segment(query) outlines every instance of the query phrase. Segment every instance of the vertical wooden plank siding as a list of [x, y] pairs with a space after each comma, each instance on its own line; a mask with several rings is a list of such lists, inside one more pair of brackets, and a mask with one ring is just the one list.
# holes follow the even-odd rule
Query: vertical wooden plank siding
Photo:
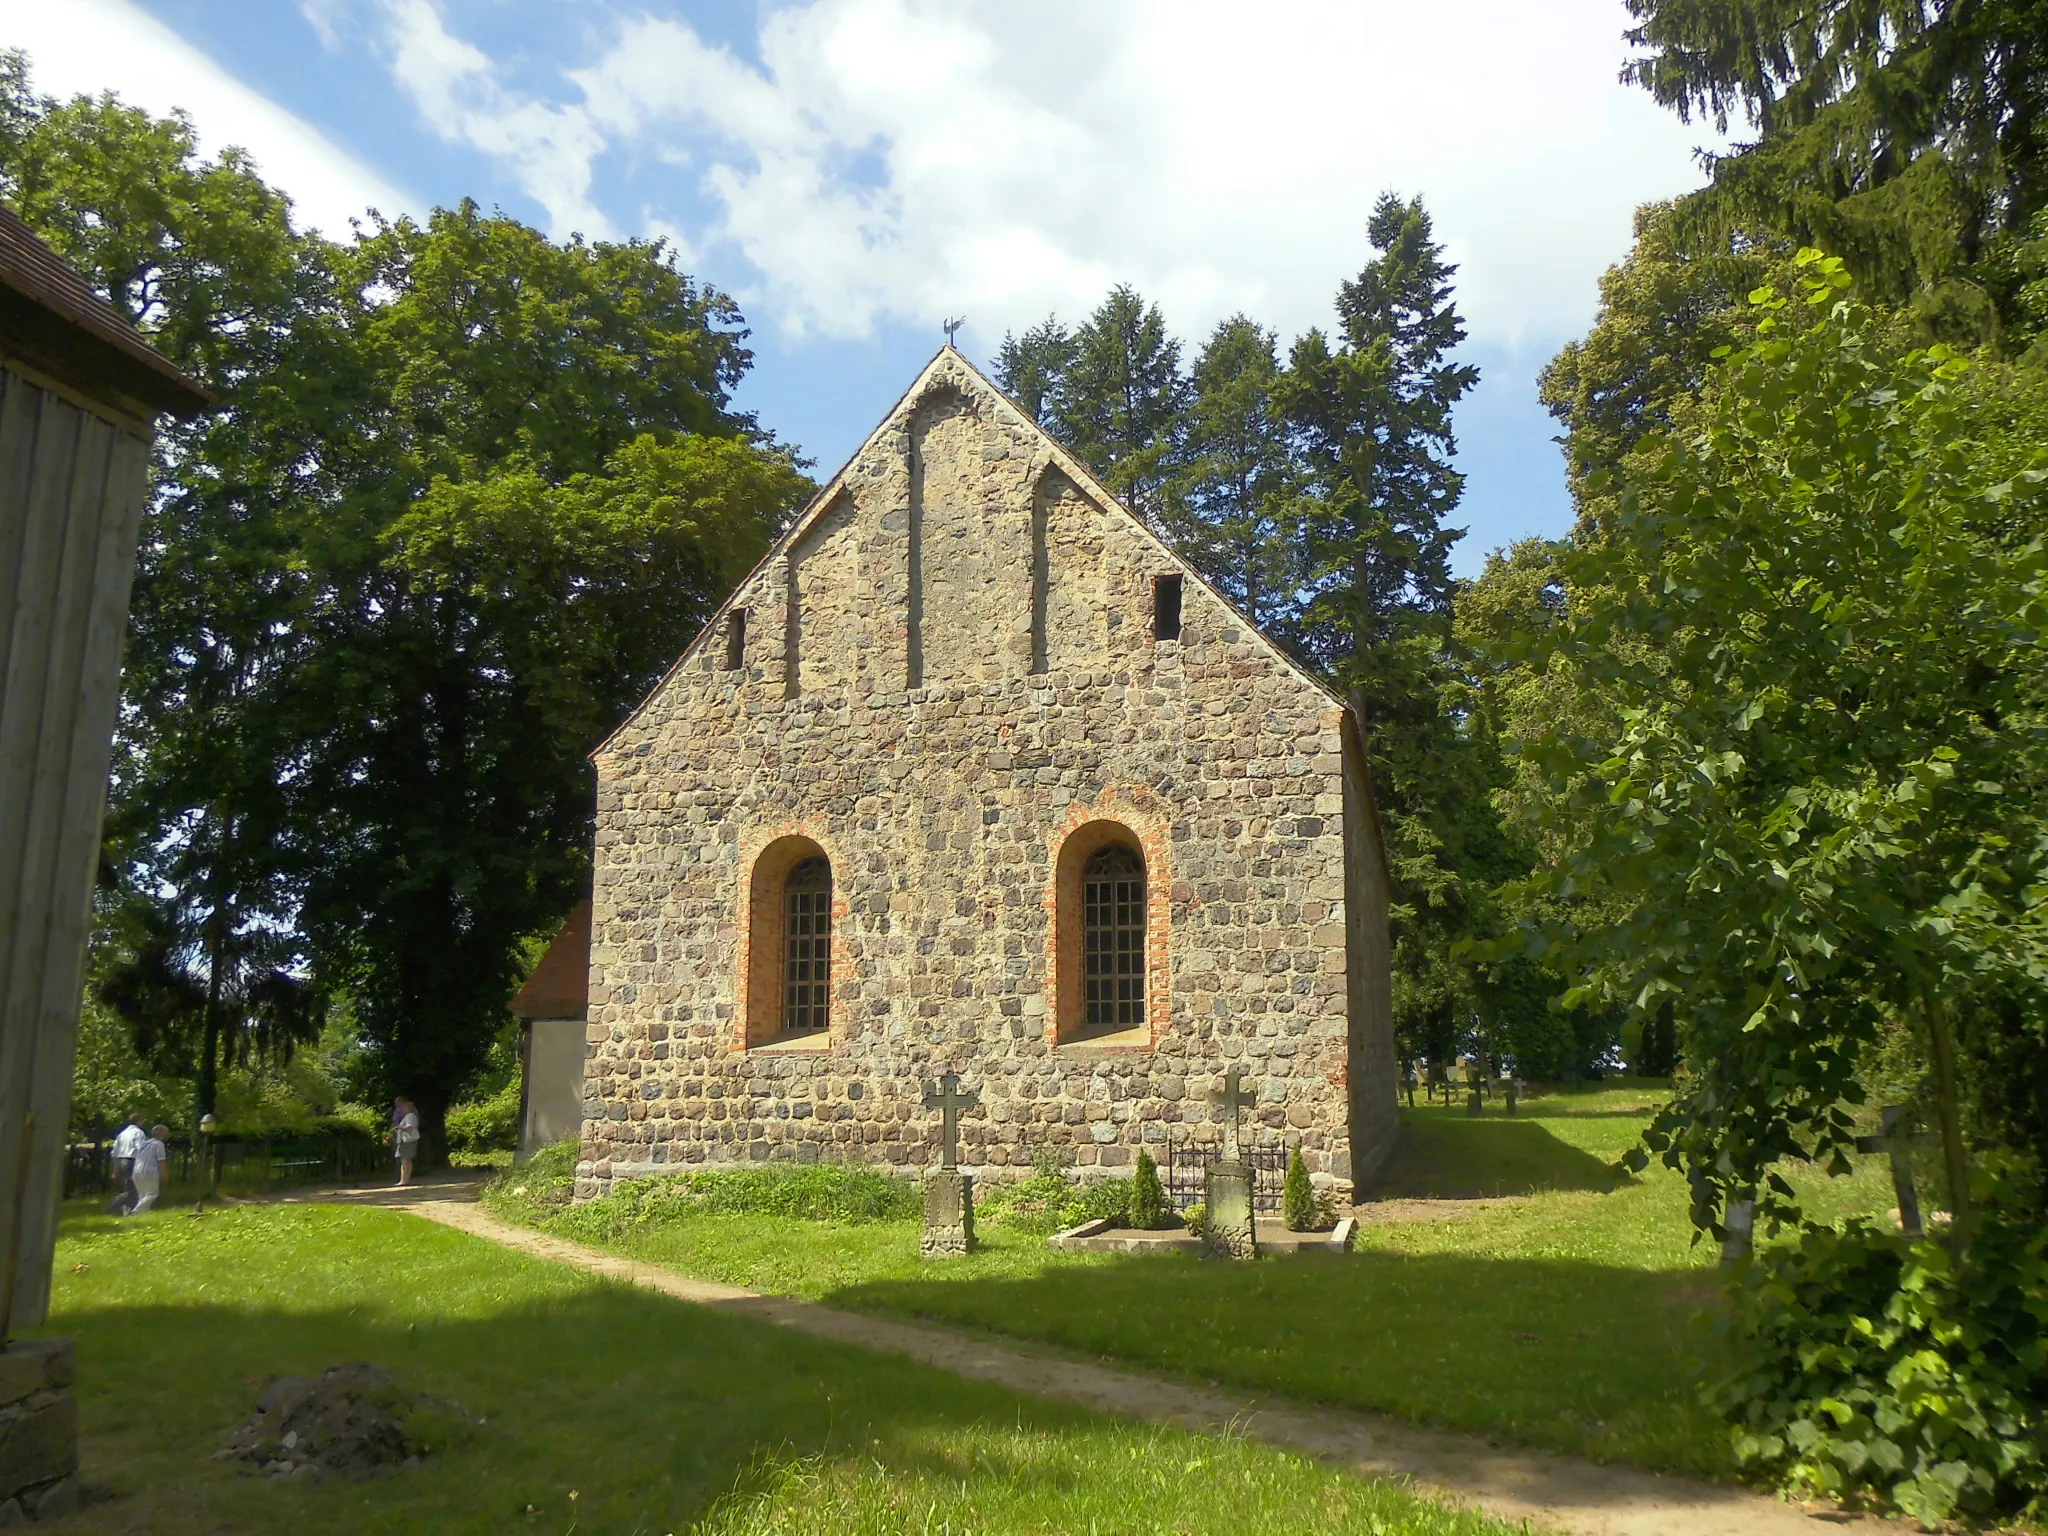
[[[5, 369], [0, 369], [0, 1233], [16, 1225], [11, 1328], [35, 1326], [46, 1317], [91, 888], [97, 857], [124, 631], [147, 463], [146, 441]], [[32, 1142], [22, 1135], [29, 1110], [36, 1116]]]

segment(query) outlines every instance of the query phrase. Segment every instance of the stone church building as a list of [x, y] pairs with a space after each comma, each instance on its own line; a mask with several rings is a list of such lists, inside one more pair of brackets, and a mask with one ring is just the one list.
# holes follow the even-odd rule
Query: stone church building
[[1318, 1182], [1345, 1192], [1385, 1156], [1394, 1132], [1395, 1074], [1389, 998], [1388, 872], [1357, 722], [1341, 701], [1250, 625], [950, 345], [801, 515], [649, 697], [599, 749], [579, 1197], [686, 1164], [825, 1159], [920, 1167], [936, 1163], [937, 1116], [920, 1107], [925, 1083], [950, 1069], [981, 1099], [962, 1121], [960, 1162], [993, 1180], [1051, 1150], [1079, 1170], [1128, 1171], [1140, 1146], [1218, 1139], [1207, 1097], [1237, 1065], [1257, 1100], [1244, 1126], [1262, 1144], [1299, 1142]]

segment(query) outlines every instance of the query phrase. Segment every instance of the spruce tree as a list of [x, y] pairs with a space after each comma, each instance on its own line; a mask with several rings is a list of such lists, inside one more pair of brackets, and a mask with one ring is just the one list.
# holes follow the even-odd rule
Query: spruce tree
[[1995, 341], [2025, 323], [2025, 250], [2044, 233], [2034, 221], [2048, 203], [2048, 0], [1716, 0], [1626, 0], [1636, 24], [1625, 36], [1639, 51], [1624, 73], [1684, 118], [1754, 135], [1709, 158], [1713, 184], [1683, 206], [1700, 245], [1726, 250], [1731, 229], [1761, 228], [1841, 254], [1873, 295], [1890, 303], [1909, 301], [1932, 328], [1948, 336]]
[[1075, 345], [1073, 337], [1055, 316], [1051, 316], [1025, 332], [1021, 338], [1007, 331], [995, 361], [995, 381], [1041, 426], [1051, 426], [1058, 416], [1063, 384], [1074, 357]]
[[1181, 368], [1179, 342], [1168, 334], [1161, 311], [1127, 285], [1119, 285], [1072, 338], [1072, 353], [1054, 394], [1051, 424], [1057, 437], [1102, 477], [1108, 491], [1164, 532], [1172, 521], [1166, 492], [1176, 465], [1188, 390]]
[[1303, 580], [1299, 545], [1287, 536], [1283, 523], [1294, 481], [1291, 434], [1273, 399], [1281, 375], [1273, 333], [1240, 314], [1218, 324], [1194, 366], [1185, 423], [1185, 465], [1173, 499], [1182, 510], [1181, 551], [1257, 624], [1275, 634], [1285, 634]]
[[1414, 619], [1448, 614], [1452, 587], [1448, 552], [1463, 531], [1444, 525], [1462, 495], [1463, 477], [1454, 467], [1453, 407], [1478, 383], [1477, 368], [1451, 360], [1466, 331], [1451, 296], [1453, 274], [1421, 202], [1386, 194], [1377, 203], [1366, 228], [1375, 256], [1337, 295], [1339, 330], [1335, 341], [1313, 329], [1295, 344], [1280, 403], [1299, 432], [1311, 495], [1301, 502], [1300, 533], [1313, 563], [1306, 640], [1312, 654], [1354, 690], [1365, 689], [1370, 703], [1377, 654], [1414, 631]]
[[1405, 1049], [1432, 1056], [1465, 1046], [1469, 1022], [1483, 1013], [1487, 983], [1460, 948], [1462, 941], [1492, 932], [1502, 920], [1492, 890], [1528, 869], [1528, 855], [1507, 836], [1492, 797], [1508, 780], [1497, 746], [1466, 707], [1469, 693], [1452, 645], [1449, 552], [1462, 531], [1445, 524], [1462, 494], [1463, 478], [1453, 466], [1452, 411], [1477, 382], [1477, 370], [1452, 357], [1466, 333], [1451, 296], [1453, 275], [1421, 202], [1382, 196], [1367, 224], [1373, 259], [1338, 291], [1336, 338], [1312, 330], [1296, 343], [1276, 396], [1298, 438], [1300, 491], [1290, 498], [1287, 523], [1306, 551], [1308, 582], [1297, 644], [1347, 695], [1363, 727], [1401, 908], [1394, 924], [1394, 997], [1398, 1035]]

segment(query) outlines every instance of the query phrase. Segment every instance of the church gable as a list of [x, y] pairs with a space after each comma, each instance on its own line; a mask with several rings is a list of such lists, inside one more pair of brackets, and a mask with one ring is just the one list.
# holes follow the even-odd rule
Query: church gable
[[1371, 834], [1370, 793], [1341, 702], [1284, 657], [958, 354], [947, 348], [779, 542], [630, 722], [599, 751], [581, 1196], [677, 1163], [827, 1156], [915, 1167], [928, 1152], [923, 1082], [951, 1070], [981, 1096], [960, 1137], [974, 1167], [1022, 1172], [1049, 1152], [1096, 1170], [1123, 1169], [1162, 1137], [1213, 1145], [1205, 1093], [1227, 1064], [1245, 1072], [1259, 1097], [1261, 1146], [1299, 1143], [1312, 1174], [1341, 1186], [1384, 1155], [1393, 1126], [1384, 867]]
[[767, 698], [820, 700], [993, 685], [1027, 685], [1075, 670], [1126, 668], [1187, 628], [1247, 646], [1313, 709], [1336, 702], [1323, 687], [1266, 640], [958, 352], [942, 349], [906, 395], [741, 586], [660, 686], [599, 752], [620, 750], [694, 708], [701, 688], [765, 683]]

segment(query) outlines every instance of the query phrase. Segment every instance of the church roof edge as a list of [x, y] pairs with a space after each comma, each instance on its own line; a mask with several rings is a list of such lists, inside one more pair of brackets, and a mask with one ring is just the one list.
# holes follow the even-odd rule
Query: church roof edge
[[922, 395], [935, 371], [950, 359], [958, 364], [978, 386], [1000, 401], [1043, 441], [1058, 468], [1096, 503], [1129, 519], [1174, 567], [1240, 620], [1285, 667], [1351, 716], [1350, 704], [1325, 681], [1289, 653], [1177, 551], [1143, 518], [1106, 489], [1091, 469], [1056, 440], [1028, 411], [947, 339], [848, 456], [716, 608], [699, 631], [649, 691], [587, 755], [593, 762], [625, 733], [714, 632], [737, 598], [774, 560], [784, 555], [836, 501], [845, 487], [847, 473], [907, 405]]

